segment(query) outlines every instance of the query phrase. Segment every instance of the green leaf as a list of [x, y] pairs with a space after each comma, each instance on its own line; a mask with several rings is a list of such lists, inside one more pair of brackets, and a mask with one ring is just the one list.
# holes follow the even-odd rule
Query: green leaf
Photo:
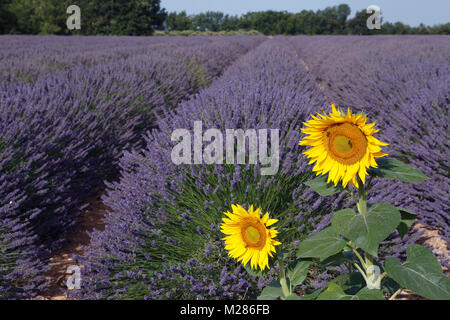
[[282, 296], [283, 296], [282, 288], [280, 282], [276, 280], [264, 288], [261, 293], [257, 300], [275, 300]]
[[288, 278], [289, 278], [292, 285], [294, 287], [301, 284], [305, 279], [307, 275], [308, 268], [311, 263], [311, 261], [301, 260], [297, 260], [292, 263], [288, 266], [287, 271], [286, 273]]
[[335, 283], [330, 283], [325, 291], [318, 296], [316, 300], [351, 300], [352, 296], [351, 295], [347, 295], [340, 286]]
[[337, 232], [331, 227], [328, 227], [308, 238], [300, 243], [296, 250], [296, 254], [298, 258], [319, 258], [321, 261], [339, 252], [343, 249], [346, 244], [346, 241], [340, 238]]
[[381, 286], [383, 289], [383, 291], [391, 296], [399, 289], [401, 288], [399, 284], [390, 277], [385, 277], [382, 279]]
[[408, 165], [398, 160], [382, 158], [383, 159], [377, 159], [378, 168], [370, 168], [368, 173], [377, 177], [393, 179], [399, 180], [403, 182], [420, 182], [425, 181], [431, 179], [426, 176], [419, 170]]
[[428, 248], [418, 245], [410, 245], [407, 250], [407, 261], [403, 264], [398, 260], [394, 258], [386, 258], [384, 265], [385, 270], [390, 277], [400, 284], [401, 287], [408, 289], [422, 296], [430, 299], [445, 300], [450, 300], [450, 279], [443, 274], [441, 266], [439, 262]]
[[327, 175], [321, 175], [307, 182], [304, 184], [310, 187], [321, 196], [327, 196], [332, 195], [341, 191], [343, 189], [340, 187], [334, 187], [334, 184], [331, 183], [327, 184]]
[[416, 219], [417, 215], [413, 212], [406, 209], [400, 208], [398, 208], [399, 211], [401, 215], [401, 221], [399, 225], [397, 226], [397, 230], [402, 238], [407, 234], [412, 225]]
[[369, 289], [366, 287], [361, 290], [355, 295], [358, 299], [359, 300], [386, 300], [381, 290], [375, 289]]
[[346, 258], [344, 255], [342, 250], [341, 252], [340, 252], [329, 257], [321, 261], [321, 263], [324, 267], [337, 266], [341, 265], [345, 260], [346, 262]]
[[335, 283], [330, 283], [325, 291], [318, 296], [317, 300], [386, 300], [381, 290], [364, 288], [354, 295], [349, 294], [345, 293], [341, 287]]
[[335, 282], [337, 283], [341, 286], [346, 293], [351, 294], [355, 294], [360, 291], [360, 290], [366, 286], [366, 282], [360, 272], [353, 272], [350, 274], [345, 275], [347, 276], [346, 281], [342, 284], [342, 280], [339, 282]]
[[377, 258], [378, 254], [378, 248], [381, 242], [387, 238], [396, 228], [399, 225], [401, 217], [399, 211], [392, 205], [382, 203], [380, 204], [374, 204], [367, 213], [366, 215], [362, 215], [350, 209], [341, 210], [335, 213], [332, 219], [332, 225], [335, 230], [352, 241], [353, 245], [366, 251]]
[[[332, 289], [338, 290], [342, 296], [342, 291], [344, 292], [343, 295], [348, 296], [351, 300], [351, 295], [356, 293], [362, 289], [365, 285], [365, 280], [359, 272], [354, 272], [350, 274], [342, 274], [333, 279], [328, 286], [329, 287], [324, 287], [308, 294], [304, 295], [301, 300], [316, 300], [323, 292], [329, 288], [331, 284], [333, 284]], [[340, 292], [339, 289], [336, 288], [340, 288]]]
[[300, 300], [300, 297], [296, 294], [294, 293], [292, 294], [285, 298], [287, 299], [284, 300]]
[[306, 294], [302, 296], [301, 300], [316, 300], [319, 295], [327, 288], [324, 287], [310, 293]]

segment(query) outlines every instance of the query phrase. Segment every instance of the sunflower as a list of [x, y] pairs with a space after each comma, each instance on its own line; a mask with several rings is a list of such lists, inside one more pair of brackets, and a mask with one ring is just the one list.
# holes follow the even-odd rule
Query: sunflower
[[310, 115], [313, 119], [304, 123], [305, 127], [301, 131], [308, 135], [302, 139], [299, 144], [303, 146], [310, 146], [313, 147], [302, 153], [311, 159], [309, 164], [316, 163], [313, 169], [316, 175], [328, 173], [328, 182], [333, 181], [335, 186], [341, 181], [344, 188], [350, 183], [357, 187], [357, 175], [364, 184], [368, 167], [378, 167], [375, 159], [386, 156], [386, 153], [381, 152], [381, 146], [386, 146], [387, 144], [375, 138], [373, 134], [380, 130], [374, 129], [375, 123], [366, 124], [367, 117], [361, 113], [355, 115], [348, 109], [347, 114], [340, 110], [338, 111], [332, 104], [332, 112], [328, 115], [317, 114], [320, 118]]
[[268, 262], [269, 256], [272, 257], [275, 252], [275, 245], [282, 244], [274, 239], [279, 231], [267, 228], [277, 222], [277, 219], [269, 219], [269, 215], [268, 211], [261, 219], [260, 214], [260, 209], [253, 210], [253, 204], [248, 211], [239, 205], [232, 205], [233, 214], [228, 211], [224, 213], [229, 218], [223, 218], [223, 223], [221, 226], [221, 232], [227, 235], [223, 240], [225, 241], [225, 249], [229, 251], [229, 256], [240, 261], [245, 265], [250, 261], [251, 268], [256, 269], [258, 265], [263, 271], [266, 267], [270, 269]]

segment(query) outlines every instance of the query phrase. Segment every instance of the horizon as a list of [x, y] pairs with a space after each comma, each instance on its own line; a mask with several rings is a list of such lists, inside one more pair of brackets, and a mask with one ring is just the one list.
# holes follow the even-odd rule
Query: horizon
[[352, 9], [349, 18], [354, 17], [356, 12], [365, 9], [371, 5], [378, 5], [381, 9], [383, 22], [401, 22], [412, 27], [416, 27], [423, 23], [424, 25], [431, 26], [450, 23], [450, 1], [438, 0], [430, 0], [426, 2], [419, 0], [398, 0], [394, 2], [387, 0], [357, 0], [324, 0], [306, 1], [278, 0], [275, 5], [273, 1], [265, 0], [249, 0], [245, 1], [237, 0], [219, 1], [215, 0], [191, 0], [188, 2], [181, 0], [161, 0], [161, 6], [169, 12], [178, 12], [185, 11], [190, 15], [197, 14], [209, 11], [220, 11], [226, 14], [239, 16], [249, 12], [273, 10], [278, 11], [299, 12], [303, 10], [311, 10], [315, 11], [342, 4], [347, 4]]

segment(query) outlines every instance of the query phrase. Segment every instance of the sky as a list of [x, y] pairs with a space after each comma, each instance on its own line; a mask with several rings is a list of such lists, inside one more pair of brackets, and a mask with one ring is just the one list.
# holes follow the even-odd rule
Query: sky
[[179, 12], [184, 10], [189, 14], [195, 14], [207, 11], [220, 11], [228, 14], [239, 15], [252, 11], [274, 10], [279, 11], [299, 12], [303, 10], [316, 10], [345, 3], [349, 5], [352, 10], [351, 17], [354, 16], [355, 12], [366, 8], [371, 5], [378, 5], [381, 9], [382, 16], [384, 22], [393, 22], [400, 21], [411, 26], [418, 26], [421, 22], [427, 25], [434, 25], [450, 22], [450, 0], [230, 0], [161, 0], [161, 6], [169, 12], [175, 11]]

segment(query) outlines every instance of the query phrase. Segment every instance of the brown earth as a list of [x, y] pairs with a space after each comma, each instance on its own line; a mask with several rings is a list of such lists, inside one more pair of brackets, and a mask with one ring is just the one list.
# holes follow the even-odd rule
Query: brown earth
[[69, 232], [64, 236], [68, 241], [62, 248], [55, 252], [53, 256], [50, 260], [51, 269], [45, 274], [45, 279], [50, 281], [50, 286], [36, 299], [51, 300], [67, 300], [66, 289], [66, 281], [69, 276], [66, 272], [68, 267], [74, 264], [72, 257], [75, 254], [80, 255], [84, 254], [83, 246], [88, 246], [90, 241], [89, 232], [96, 230], [103, 231], [105, 226], [103, 220], [106, 212], [109, 208], [105, 206], [101, 198], [105, 193], [104, 190], [88, 202], [89, 206], [75, 215], [78, 216], [78, 222], [75, 228]]

